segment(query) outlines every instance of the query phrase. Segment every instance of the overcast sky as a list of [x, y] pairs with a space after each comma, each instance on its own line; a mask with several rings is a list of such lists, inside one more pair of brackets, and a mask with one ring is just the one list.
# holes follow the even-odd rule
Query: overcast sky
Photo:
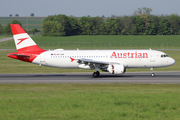
[[145, 7], [149, 8], [153, 9], [152, 10], [151, 14], [155, 15], [159, 15], [163, 14], [165, 15], [176, 14], [180, 15], [180, 0], [0, 0], [0, 16], [9, 16], [11, 13], [14, 17], [16, 13], [20, 15], [18, 16], [31, 16], [29, 15], [34, 12], [35, 16], [45, 16], [59, 14], [64, 14], [69, 16], [72, 15], [78, 17], [90, 15], [91, 17], [100, 16], [104, 15], [106, 17], [113, 15], [120, 16], [128, 15], [133, 15], [133, 12], [139, 8]]

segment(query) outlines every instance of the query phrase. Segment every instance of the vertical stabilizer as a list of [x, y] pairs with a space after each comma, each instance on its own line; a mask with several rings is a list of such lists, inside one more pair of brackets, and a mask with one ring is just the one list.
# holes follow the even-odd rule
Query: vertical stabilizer
[[36, 51], [43, 50], [36, 45], [36, 44], [31, 38], [24, 30], [19, 24], [11, 24], [11, 27], [15, 43], [17, 51], [19, 52], [24, 51]]

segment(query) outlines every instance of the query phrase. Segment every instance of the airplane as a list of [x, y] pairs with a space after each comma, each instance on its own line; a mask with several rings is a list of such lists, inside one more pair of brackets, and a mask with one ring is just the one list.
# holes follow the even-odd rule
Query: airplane
[[60, 68], [73, 68], [88, 69], [95, 70], [95, 72], [91, 75], [94, 77], [98, 77], [100, 74], [99, 70], [105, 71], [110, 73], [111, 74], [120, 74], [120, 75], [125, 73], [127, 68], [150, 68], [151, 72], [151, 76], [154, 77], [155, 73], [153, 72], [153, 68], [165, 67], [173, 65], [176, 61], [165, 53], [160, 51], [154, 50], [148, 49], [150, 50], [78, 50], [80, 49], [74, 50], [66, 50], [62, 49], [48, 50], [41, 49], [32, 39], [19, 24], [10, 24], [11, 27], [17, 51], [17, 52], [10, 53], [9, 52], [8, 57], [16, 59], [23, 61], [32, 63], [40, 65], [53, 67]]

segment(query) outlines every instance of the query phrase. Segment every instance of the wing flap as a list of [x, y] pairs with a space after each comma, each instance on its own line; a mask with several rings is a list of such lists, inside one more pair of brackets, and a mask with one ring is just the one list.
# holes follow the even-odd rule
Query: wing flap
[[102, 64], [106, 65], [113, 64], [119, 64], [117, 62], [113, 61], [99, 60], [97, 60], [89, 59], [82, 58], [78, 60], [80, 60], [80, 61], [92, 63], [97, 64]]

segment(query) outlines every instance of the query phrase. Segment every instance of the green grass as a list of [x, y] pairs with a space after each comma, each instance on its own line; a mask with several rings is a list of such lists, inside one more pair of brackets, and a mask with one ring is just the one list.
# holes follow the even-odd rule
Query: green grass
[[[40, 66], [35, 64], [24, 62], [7, 57], [7, 54], [16, 51], [0, 51], [0, 73], [62, 73], [79, 72], [94, 72], [94, 70], [75, 69], [70, 69], [52, 68], [53, 67]], [[173, 66], [161, 68], [155, 68], [154, 71], [180, 71], [180, 55], [179, 57], [180, 50], [167, 50], [163, 51], [168, 54], [168, 55], [176, 60], [176, 62]], [[127, 72], [141, 72], [146, 71], [150, 72], [150, 69], [147, 69], [138, 68], [134, 69], [127, 69]]]
[[27, 30], [27, 20], [28, 22], [28, 30], [32, 29], [33, 28], [38, 28], [39, 30], [43, 29], [41, 28], [42, 22], [43, 21], [45, 17], [0, 17], [0, 24], [4, 27], [9, 23], [11, 23], [14, 19], [20, 21], [22, 23], [22, 27], [26, 30]]
[[[41, 48], [46, 49], [55, 49], [59, 48], [68, 49], [78, 49], [76, 48], [83, 49], [150, 49], [148, 48], [157, 49], [180, 49], [180, 35], [172, 36], [146, 36], [135, 36], [129, 35], [131, 36], [119, 35], [106, 35], [108, 36], [102, 35], [93, 36], [87, 35], [79, 35], [79, 36], [59, 37], [50, 37], [34, 36], [32, 37], [34, 40]], [[13, 39], [12, 41], [1, 42], [0, 45], [0, 49], [13, 49], [15, 48]]]
[[108, 120], [146, 120], [150, 119], [157, 120], [176, 120], [180, 119], [180, 84], [121, 84], [115, 83], [113, 84], [0, 84], [0, 119], [12, 120], [36, 120], [34, 119], [43, 120], [57, 120], [61, 119], [66, 120], [72, 119], [81, 120], [87, 119], [85, 120], [103, 120], [101, 119]]
[[3, 38], [12, 37], [12, 35], [0, 35], [0, 39]]

